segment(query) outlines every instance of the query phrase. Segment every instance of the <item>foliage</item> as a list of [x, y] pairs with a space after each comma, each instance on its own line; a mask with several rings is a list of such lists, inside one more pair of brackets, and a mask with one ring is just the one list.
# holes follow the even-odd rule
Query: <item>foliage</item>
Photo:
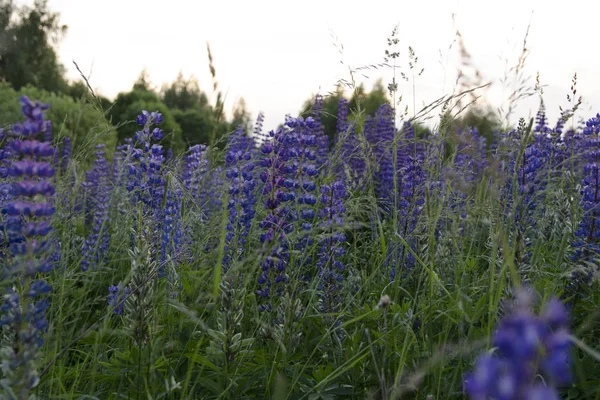
[[216, 138], [219, 139], [226, 135], [230, 130], [229, 124], [222, 122], [217, 126], [213, 114], [209, 108], [202, 109], [173, 110], [173, 114], [174, 118], [181, 128], [183, 133], [182, 137], [186, 145], [190, 146], [198, 144], [209, 144], [212, 132], [216, 130]]
[[117, 141], [117, 133], [107, 121], [102, 111], [98, 110], [95, 106], [83, 99], [77, 100], [65, 95], [51, 93], [28, 86], [16, 91], [5, 83], [0, 83], [0, 127], [4, 127], [18, 120], [20, 115], [19, 98], [25, 95], [31, 98], [35, 98], [49, 104], [48, 117], [53, 123], [54, 142], [60, 145], [65, 137], [71, 138], [71, 144], [73, 148], [73, 158], [86, 163], [93, 161], [95, 146], [102, 143], [107, 145], [109, 149], [113, 149]]
[[36, 0], [33, 7], [15, 7], [12, 0], [1, 0], [0, 5], [0, 79], [11, 83], [14, 88], [18, 90], [27, 85], [33, 85], [41, 89], [51, 92], [65, 92], [69, 86], [64, 78], [64, 68], [60, 63], [52, 43], [57, 43], [62, 35], [66, 33], [66, 26], [60, 24], [58, 14], [48, 10], [47, 0]]
[[209, 145], [212, 133], [216, 134], [214, 139], [218, 142], [227, 134], [231, 132], [241, 125], [247, 130], [250, 126], [250, 116], [242, 97], [235, 105], [231, 122], [227, 122], [222, 114], [218, 117], [217, 109], [210, 105], [208, 95], [200, 89], [197, 79], [192, 77], [186, 79], [180, 71], [174, 82], [163, 86], [160, 95], [161, 100], [172, 110], [175, 119], [181, 128], [184, 142], [189, 146], [200, 144]]
[[193, 78], [185, 79], [181, 71], [177, 76], [176, 80], [169, 85], [164, 86], [161, 92], [161, 99], [169, 108], [173, 109], [184, 110], [196, 108], [203, 108], [208, 106], [208, 96], [203, 92], [200, 89], [197, 79]]
[[237, 129], [235, 128], [242, 127], [248, 133], [251, 129], [252, 123], [250, 114], [247, 108], [244, 98], [241, 98], [235, 103], [232, 114], [232, 119], [230, 124], [232, 129]]

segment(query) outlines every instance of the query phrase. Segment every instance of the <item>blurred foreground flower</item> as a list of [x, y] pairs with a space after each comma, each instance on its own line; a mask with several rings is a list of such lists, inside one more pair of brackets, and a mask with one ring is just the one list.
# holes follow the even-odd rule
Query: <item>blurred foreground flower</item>
[[570, 369], [570, 352], [571, 344], [568, 323], [569, 312], [559, 300], [551, 299], [538, 316], [531, 311], [531, 302], [527, 300], [516, 303], [511, 313], [502, 320], [492, 339], [492, 343], [496, 350], [496, 354], [485, 353], [478, 358], [473, 372], [465, 376], [464, 389], [471, 400], [495, 399], [500, 400], [541, 399], [547, 400], [560, 399], [556, 387], [570, 383], [572, 379]]

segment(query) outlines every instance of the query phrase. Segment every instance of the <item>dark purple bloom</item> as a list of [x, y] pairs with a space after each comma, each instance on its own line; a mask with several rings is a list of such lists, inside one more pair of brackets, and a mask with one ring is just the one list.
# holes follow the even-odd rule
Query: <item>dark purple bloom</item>
[[86, 181], [84, 186], [87, 190], [86, 203], [86, 209], [88, 224], [91, 225], [91, 231], [86, 239], [82, 249], [83, 257], [81, 263], [81, 267], [84, 271], [91, 267], [94, 268], [105, 260], [107, 255], [110, 237], [108, 231], [108, 209], [110, 198], [110, 192], [109, 171], [105, 156], [104, 145], [96, 145], [96, 158], [93, 169], [86, 174]]
[[259, 226], [263, 231], [259, 238], [265, 249], [271, 249], [262, 263], [261, 270], [258, 281], [261, 287], [256, 294], [265, 299], [260, 306], [262, 310], [270, 309], [269, 298], [274, 295], [273, 291], [275, 287], [277, 292], [281, 292], [283, 283], [287, 282], [286, 267], [288, 259], [288, 243], [285, 236], [293, 230], [293, 215], [291, 205], [292, 201], [296, 197], [293, 191], [298, 185], [288, 179], [293, 179], [289, 167], [295, 159], [289, 156], [288, 148], [293, 147], [295, 139], [294, 127], [301, 124], [299, 120], [287, 118], [285, 127], [269, 133], [270, 141], [263, 144], [262, 152], [267, 156], [260, 162], [263, 169], [259, 176], [263, 182], [262, 191], [268, 213]]
[[324, 238], [320, 242], [317, 262], [318, 272], [318, 284], [321, 312], [337, 312], [341, 310], [340, 293], [343, 286], [343, 282], [346, 266], [341, 260], [346, 253], [344, 245], [346, 240], [342, 225], [345, 221], [345, 201], [347, 194], [344, 183], [339, 180], [330, 185], [321, 185], [321, 202], [322, 208], [319, 214], [320, 220], [320, 226], [324, 233]]
[[117, 285], [111, 285], [108, 290], [109, 292], [108, 300], [108, 304], [112, 307], [114, 314], [120, 315], [123, 313], [124, 309], [125, 302], [131, 290], [127, 287], [123, 287], [121, 283]]
[[[516, 302], [512, 312], [501, 321], [492, 339], [492, 343], [497, 349], [496, 355], [486, 353], [478, 358], [473, 372], [465, 376], [464, 389], [471, 399], [479, 399], [484, 400], [489, 398], [511, 400], [538, 398], [558, 399], [557, 386], [571, 383], [570, 362], [570, 353], [571, 343], [568, 331], [568, 311], [558, 300], [551, 300], [539, 316], [531, 311], [529, 301]], [[536, 378], [539, 373], [545, 378], [545, 386]]]

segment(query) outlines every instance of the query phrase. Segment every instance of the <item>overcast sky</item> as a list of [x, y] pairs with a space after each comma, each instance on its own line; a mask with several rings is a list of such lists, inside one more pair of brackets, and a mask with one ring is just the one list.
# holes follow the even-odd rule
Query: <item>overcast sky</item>
[[[534, 76], [539, 70], [542, 84], [547, 85], [544, 99], [553, 120], [558, 116], [558, 105], [565, 105], [573, 74], [578, 73], [578, 93], [584, 97], [584, 104], [578, 116], [588, 118], [600, 107], [600, 57], [593, 47], [596, 41], [598, 7], [588, 0], [572, 0], [568, 3], [531, 0], [484, 0], [360, 1], [306, 0], [300, 1], [234, 0], [49, 0], [50, 9], [61, 13], [61, 22], [69, 26], [68, 34], [60, 46], [60, 58], [67, 68], [69, 79], [78, 76], [71, 60], [76, 61], [86, 74], [90, 74], [92, 86], [111, 99], [119, 92], [129, 90], [142, 69], [146, 68], [153, 83], [158, 87], [175, 79], [179, 71], [197, 76], [204, 91], [212, 90], [205, 42], [210, 42], [220, 88], [226, 93], [228, 110], [239, 97], [244, 97], [254, 118], [260, 110], [266, 114], [266, 128], [277, 126], [287, 113], [297, 114], [303, 101], [312, 94], [330, 92], [339, 79], [349, 79], [348, 67], [382, 63], [387, 39], [395, 25], [399, 23], [400, 70], [408, 70], [408, 45], [413, 47], [425, 72], [416, 81], [416, 108], [454, 90], [457, 66], [458, 46], [449, 49], [459, 29], [475, 64], [494, 86], [487, 94], [493, 105], [500, 105], [509, 94], [499, 81], [506, 68], [506, 59], [511, 66], [517, 61], [528, 24], [532, 23], [527, 45], [530, 50], [525, 73]], [[368, 78], [360, 78], [369, 88], [380, 75], [387, 84], [391, 79], [391, 70], [368, 71]], [[520, 104], [516, 115], [527, 117], [537, 110], [537, 98]], [[400, 91], [412, 111], [412, 84], [400, 86]]]

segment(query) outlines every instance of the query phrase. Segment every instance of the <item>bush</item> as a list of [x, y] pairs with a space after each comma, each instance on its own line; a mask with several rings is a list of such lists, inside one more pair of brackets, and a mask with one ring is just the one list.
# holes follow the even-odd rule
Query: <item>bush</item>
[[8, 83], [0, 83], [0, 126], [6, 126], [14, 123], [22, 118], [20, 110], [19, 98], [25, 95], [31, 98], [38, 99], [42, 102], [51, 104], [47, 113], [48, 119], [53, 122], [54, 143], [61, 144], [64, 137], [70, 137], [72, 141], [72, 157], [87, 164], [94, 159], [94, 149], [97, 144], [106, 144], [109, 155], [115, 147], [117, 137], [117, 132], [107, 120], [102, 111], [83, 99], [78, 101], [66, 95], [50, 93], [30, 86], [25, 87], [16, 92]]

